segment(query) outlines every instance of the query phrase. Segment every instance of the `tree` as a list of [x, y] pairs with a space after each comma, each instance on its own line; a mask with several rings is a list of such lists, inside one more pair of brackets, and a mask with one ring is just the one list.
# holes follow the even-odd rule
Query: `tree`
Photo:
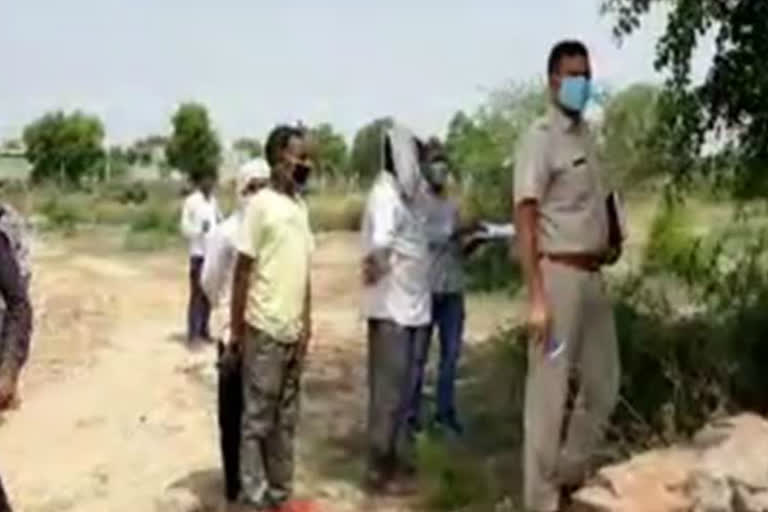
[[221, 147], [217, 136], [211, 127], [207, 111], [204, 106], [196, 103], [187, 103], [181, 105], [172, 118], [173, 133], [166, 147], [166, 157], [169, 165], [179, 170], [188, 176], [191, 180], [196, 181], [206, 176], [217, 175], [221, 159]]
[[[740, 170], [762, 172], [768, 159], [768, 69], [763, 62], [768, 50], [765, 22], [768, 17], [768, 3], [764, 0], [603, 0], [603, 12], [615, 16], [614, 34], [620, 42], [640, 27], [643, 18], [656, 5], [666, 5], [669, 11], [665, 32], [658, 41], [655, 68], [668, 73], [665, 90], [660, 100], [663, 123], [658, 140], [665, 143], [667, 153], [675, 156], [675, 166], [671, 171], [679, 178], [689, 174], [689, 169], [706, 169], [710, 167], [698, 165], [709, 137], [715, 135], [734, 144], [726, 144], [726, 152], [737, 152]], [[710, 34], [716, 35], [715, 55], [703, 84], [693, 84], [691, 74], [693, 56], [701, 40]]]
[[241, 137], [234, 142], [232, 147], [236, 151], [245, 155], [249, 158], [254, 158], [262, 156], [263, 152], [263, 147], [259, 140], [255, 138]]
[[84, 178], [98, 176], [102, 171], [104, 160], [102, 145], [104, 137], [104, 129], [100, 119], [78, 112], [68, 114], [58, 111], [44, 116], [26, 127], [23, 134], [24, 143], [27, 149], [27, 158], [33, 167], [31, 177], [34, 182], [54, 179], [70, 184], [79, 185]]
[[658, 87], [646, 84], [635, 84], [620, 92], [610, 100], [606, 106], [603, 120], [600, 131], [602, 164], [606, 176], [611, 182], [627, 185], [655, 176], [663, 172], [663, 165], [656, 150], [654, 138], [659, 120], [658, 106], [660, 91]]
[[341, 134], [334, 132], [333, 127], [327, 123], [322, 123], [307, 130], [307, 136], [311, 155], [317, 167], [318, 175], [325, 177], [340, 177], [347, 167], [347, 163], [348, 151], [346, 142], [344, 138]]
[[503, 218], [509, 216], [513, 179], [513, 159], [519, 139], [535, 119], [544, 113], [547, 105], [547, 90], [538, 84], [517, 84], [513, 83], [492, 91], [485, 102], [471, 116], [461, 111], [455, 114], [449, 125], [445, 143], [445, 148], [453, 169], [457, 172], [457, 177], [464, 182], [469, 204], [473, 214], [483, 217], [494, 217]]
[[383, 137], [384, 131], [393, 126], [394, 120], [389, 117], [385, 117], [376, 120], [361, 128], [354, 137], [351, 151], [349, 156], [348, 175], [357, 178], [362, 182], [370, 182], [379, 172], [383, 166], [383, 162], [381, 162]]

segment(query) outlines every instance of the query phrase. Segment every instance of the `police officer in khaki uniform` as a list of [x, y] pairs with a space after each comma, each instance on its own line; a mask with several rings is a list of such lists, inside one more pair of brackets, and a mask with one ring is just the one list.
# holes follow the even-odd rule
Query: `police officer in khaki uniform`
[[[605, 195], [602, 190], [596, 157], [588, 126], [582, 115], [590, 95], [591, 72], [588, 51], [581, 42], [565, 41], [556, 45], [551, 52], [548, 65], [551, 105], [546, 115], [534, 123], [518, 151], [514, 187], [515, 216], [518, 232], [520, 256], [529, 293], [528, 321], [531, 332], [525, 402], [524, 439], [524, 496], [526, 508], [538, 512], [552, 512], [560, 509], [563, 490], [577, 484], [583, 479], [595, 447], [617, 399], [620, 373], [616, 336], [611, 304], [606, 294], [600, 268], [616, 259], [609, 246], [609, 226]], [[576, 384], [574, 405], [568, 410], [569, 381]]]

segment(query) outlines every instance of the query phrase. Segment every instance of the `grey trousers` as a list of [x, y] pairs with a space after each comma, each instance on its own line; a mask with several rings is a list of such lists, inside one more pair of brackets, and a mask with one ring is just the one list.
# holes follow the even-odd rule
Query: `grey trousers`
[[388, 320], [373, 320], [368, 321], [368, 376], [369, 394], [368, 417], [368, 476], [389, 478], [399, 471], [413, 470], [413, 434], [408, 427], [408, 416], [409, 402], [418, 381], [418, 371], [417, 356], [429, 340], [429, 327], [405, 327]]
[[[602, 276], [545, 260], [541, 262], [545, 289], [553, 311], [553, 338], [565, 348], [554, 358], [537, 343], [529, 343], [528, 375], [526, 385], [524, 433], [524, 497], [527, 508], [537, 512], [553, 512], [558, 510], [559, 486], [579, 483], [589, 468], [591, 457], [618, 398], [620, 371], [616, 334], [611, 303], [605, 291]], [[566, 410], [569, 382], [572, 377], [577, 384], [577, 395], [569, 418]]]

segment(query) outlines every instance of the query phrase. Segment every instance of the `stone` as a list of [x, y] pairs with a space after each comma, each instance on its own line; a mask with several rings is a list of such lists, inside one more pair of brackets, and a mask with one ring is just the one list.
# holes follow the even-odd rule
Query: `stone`
[[755, 492], [742, 485], [736, 485], [734, 491], [733, 508], [733, 512], [768, 512], [768, 491], [759, 491]]
[[673, 512], [681, 511], [704, 512], [768, 512], [768, 437], [768, 421], [755, 414], [743, 414], [712, 422], [699, 432], [690, 443], [653, 451], [633, 457], [627, 461], [600, 469], [594, 480], [574, 494], [574, 510], [585, 512]]

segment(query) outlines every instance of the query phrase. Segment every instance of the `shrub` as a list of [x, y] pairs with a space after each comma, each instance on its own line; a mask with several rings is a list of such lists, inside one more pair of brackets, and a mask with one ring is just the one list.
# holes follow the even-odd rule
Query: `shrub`
[[326, 194], [310, 195], [308, 201], [310, 220], [313, 230], [318, 232], [323, 231], [355, 231], [360, 229], [364, 206], [364, 198], [359, 194], [352, 194], [342, 195], [332, 193]]
[[512, 262], [510, 255], [510, 247], [504, 243], [493, 243], [479, 249], [476, 253], [469, 257], [465, 265], [468, 290], [488, 292], [504, 290], [511, 294], [518, 292], [522, 284], [522, 277], [521, 270], [518, 264]]
[[145, 206], [136, 213], [129, 226], [124, 245], [129, 250], [144, 251], [162, 249], [178, 241], [180, 234], [178, 220], [180, 215], [177, 206], [168, 207], [160, 203]]
[[449, 441], [436, 430], [418, 438], [417, 450], [423, 502], [426, 508], [436, 510], [488, 511], [493, 510], [518, 510], [521, 478], [521, 460], [523, 408], [523, 394], [526, 370], [525, 329], [500, 327], [499, 332], [483, 343], [469, 345], [462, 358], [457, 389], [461, 415], [467, 428], [461, 443]]
[[665, 201], [651, 224], [648, 236], [648, 243], [645, 249], [644, 263], [646, 272], [656, 272], [667, 270], [683, 272], [690, 262], [691, 252], [695, 245], [695, 239], [691, 229], [692, 222], [690, 213], [682, 204]]
[[84, 222], [85, 218], [75, 201], [67, 200], [52, 196], [43, 203], [40, 209], [40, 213], [46, 218], [46, 227], [50, 229], [62, 231], [67, 235], [73, 235], [76, 231], [78, 224]]
[[469, 506], [488, 505], [494, 502], [490, 492], [490, 479], [482, 462], [455, 444], [447, 443], [432, 435], [424, 434], [417, 438], [417, 454], [425, 503], [429, 509], [441, 511], [450, 510], [460, 510]]
[[678, 274], [681, 279], [676, 284], [685, 288], [689, 303], [683, 308], [669, 300], [670, 290], [651, 290], [643, 276], [628, 281], [620, 288], [616, 314], [623, 368], [622, 401], [615, 418], [615, 437], [633, 445], [651, 445], [688, 436], [714, 415], [747, 409], [763, 413], [768, 412], [768, 395], [762, 375], [768, 363], [768, 347], [764, 342], [764, 333], [768, 331], [768, 280], [765, 261], [768, 233], [738, 227], [713, 235], [716, 241], [693, 239], [687, 250], [689, 267]]
[[130, 231], [135, 233], [140, 232], [155, 232], [170, 235], [178, 234], [179, 230], [178, 218], [180, 214], [174, 209], [164, 208], [160, 205], [152, 205], [138, 211], [136, 215], [130, 223]]

